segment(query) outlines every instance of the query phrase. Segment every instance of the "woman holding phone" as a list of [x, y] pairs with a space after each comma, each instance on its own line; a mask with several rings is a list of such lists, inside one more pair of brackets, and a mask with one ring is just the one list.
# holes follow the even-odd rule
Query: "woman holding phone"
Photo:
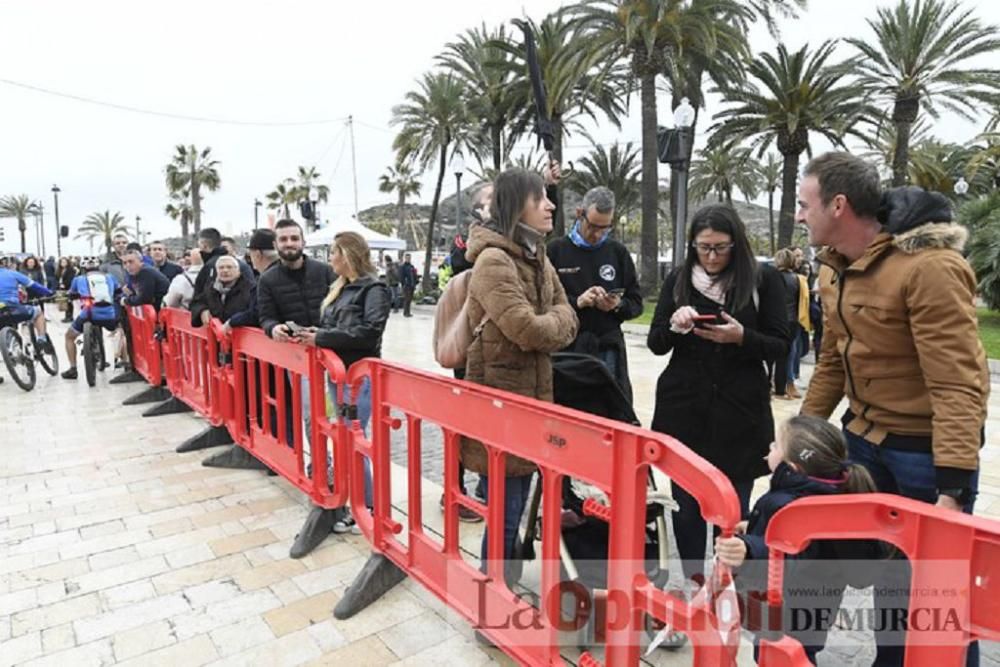
[[[782, 279], [773, 268], [756, 263], [744, 226], [734, 209], [723, 205], [709, 205], [695, 213], [688, 234], [689, 249], [683, 265], [669, 274], [662, 287], [646, 344], [657, 356], [673, 352], [668, 365], [658, 380], [652, 429], [674, 437], [724, 472], [733, 483], [740, 500], [742, 513], [746, 517], [754, 479], [768, 472], [765, 458], [775, 434], [765, 361], [784, 361], [789, 346]], [[673, 526], [686, 577], [697, 579], [703, 575], [707, 528], [695, 499], [674, 483], [673, 496], [680, 508], [673, 515]]]

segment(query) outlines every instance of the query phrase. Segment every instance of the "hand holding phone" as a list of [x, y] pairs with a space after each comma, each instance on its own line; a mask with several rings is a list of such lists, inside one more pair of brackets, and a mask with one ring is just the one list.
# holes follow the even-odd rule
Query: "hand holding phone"
[[303, 329], [303, 327], [292, 321], [287, 321], [285, 324], [288, 329], [293, 337], [299, 334]]
[[608, 294], [614, 296], [621, 298], [625, 295], [625, 288], [615, 288], [608, 291]]

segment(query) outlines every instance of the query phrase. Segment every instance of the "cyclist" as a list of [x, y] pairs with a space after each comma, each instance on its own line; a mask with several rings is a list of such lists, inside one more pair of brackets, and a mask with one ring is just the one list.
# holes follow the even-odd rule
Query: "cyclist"
[[82, 261], [83, 275], [77, 276], [72, 282], [69, 292], [70, 299], [80, 298], [82, 303], [80, 312], [66, 333], [65, 342], [69, 368], [60, 375], [65, 379], [77, 379], [78, 375], [76, 366], [77, 354], [75, 341], [83, 333], [84, 325], [88, 320], [94, 325], [113, 332], [118, 328], [118, 311], [115, 301], [121, 289], [113, 275], [104, 273], [99, 269], [100, 263], [97, 258], [87, 258]]
[[54, 296], [53, 292], [43, 285], [34, 281], [25, 275], [4, 266], [0, 266], [0, 318], [14, 325], [24, 322], [32, 321], [36, 331], [38, 343], [41, 349], [47, 352], [53, 352], [54, 350], [46, 332], [46, 324], [42, 307], [21, 303], [19, 290], [23, 288], [30, 297], [43, 297]]

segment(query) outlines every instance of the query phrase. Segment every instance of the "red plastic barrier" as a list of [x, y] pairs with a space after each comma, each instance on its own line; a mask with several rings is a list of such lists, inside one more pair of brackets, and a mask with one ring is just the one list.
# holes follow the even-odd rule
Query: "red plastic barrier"
[[164, 307], [159, 315], [167, 333], [164, 348], [167, 384], [173, 396], [181, 400], [205, 418], [214, 426], [221, 426], [228, 412], [227, 402], [231, 389], [221, 382], [223, 378], [216, 336], [210, 326], [192, 327], [190, 311]]
[[[769, 602], [776, 607], [781, 603], [784, 555], [798, 553], [815, 539], [876, 539], [891, 543], [906, 555], [912, 568], [910, 590], [921, 592], [910, 596], [909, 619], [936, 618], [946, 609], [949, 613], [946, 622], [934, 623], [932, 629], [910, 630], [906, 639], [906, 667], [934, 667], [964, 665], [967, 643], [979, 639], [1000, 640], [1000, 523], [981, 517], [970, 516], [899, 496], [882, 494], [803, 498], [779, 511], [769, 523], [766, 539], [771, 551], [768, 590]], [[957, 598], [955, 591], [968, 599]]]
[[132, 364], [135, 370], [152, 386], [161, 386], [163, 379], [161, 360], [161, 345], [156, 335], [157, 331], [157, 314], [152, 305], [128, 307], [129, 328], [132, 345]]
[[[351, 508], [358, 524], [372, 546], [474, 624], [498, 646], [524, 665], [561, 665], [556, 625], [549, 619], [559, 619], [559, 597], [553, 594], [559, 582], [559, 548], [562, 477], [570, 476], [601, 488], [612, 501], [608, 511], [610, 533], [608, 599], [620, 612], [607, 618], [605, 656], [609, 665], [637, 665], [644, 612], [687, 633], [692, 643], [695, 665], [731, 665], [734, 658], [721, 641], [714, 612], [706, 606], [695, 607], [654, 587], [643, 570], [646, 508], [646, 483], [649, 466], [655, 466], [698, 499], [704, 517], [730, 534], [740, 518], [738, 499], [728, 478], [677, 441], [663, 435], [547, 403], [378, 360], [365, 360], [351, 367], [348, 382], [357, 388], [365, 375], [371, 378], [372, 416], [370, 442], [356, 421], [351, 424]], [[541, 611], [511, 593], [502, 576], [503, 502], [491, 502], [488, 507], [458, 491], [459, 435], [483, 441], [489, 454], [489, 497], [503, 498], [505, 457], [513, 454], [537, 464], [543, 482]], [[421, 505], [421, 422], [425, 420], [442, 426], [444, 436], [446, 512], [443, 545], [423, 531]], [[389, 414], [391, 409], [405, 414], [408, 445], [408, 531], [405, 543], [395, 536], [405, 529], [391, 518], [389, 430], [401, 424]], [[459, 553], [458, 508], [460, 504], [484, 516], [489, 533], [487, 574], [466, 564]], [[363, 502], [363, 456], [373, 460], [374, 510], [369, 513]], [[514, 626], [509, 622], [515, 617], [523, 621]]]
[[[326, 508], [343, 507], [347, 498], [347, 465], [331, 465], [329, 451], [333, 451], [334, 461], [343, 461], [346, 455], [346, 428], [342, 419], [330, 422], [326, 408], [326, 370], [335, 384], [342, 384], [345, 376], [343, 365], [334, 353], [292, 344], [275, 342], [258, 329], [236, 328], [231, 335], [232, 369], [220, 374], [220, 378], [231, 376], [231, 394], [233, 405], [227, 424], [231, 435], [237, 443], [309, 496], [316, 505]], [[310, 429], [307, 438], [303, 431], [302, 379], [309, 380]]]

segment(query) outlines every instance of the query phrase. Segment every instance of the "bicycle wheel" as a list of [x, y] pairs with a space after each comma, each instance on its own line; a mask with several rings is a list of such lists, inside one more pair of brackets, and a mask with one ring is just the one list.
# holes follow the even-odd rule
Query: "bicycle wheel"
[[50, 338], [50, 349], [43, 349], [37, 340], [35, 330], [30, 327], [30, 338], [32, 350], [35, 358], [49, 375], [54, 376], [58, 374], [59, 364], [58, 357], [53, 346]]
[[101, 331], [90, 322], [85, 322], [83, 334], [84, 339], [82, 352], [84, 359], [85, 376], [88, 386], [94, 387], [96, 383], [96, 374], [97, 368], [100, 362]]
[[35, 384], [36, 378], [33, 360], [25, 353], [24, 347], [21, 337], [14, 329], [8, 327], [0, 330], [0, 355], [3, 359], [10, 375], [18, 386], [25, 391], [31, 391]]

